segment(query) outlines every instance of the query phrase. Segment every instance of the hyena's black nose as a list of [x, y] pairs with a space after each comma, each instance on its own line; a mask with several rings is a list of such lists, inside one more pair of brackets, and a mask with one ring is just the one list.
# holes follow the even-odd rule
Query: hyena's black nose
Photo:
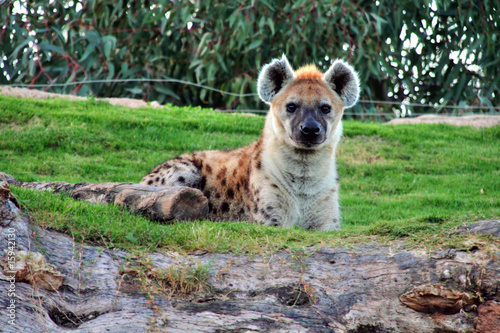
[[319, 124], [319, 123], [312, 119], [308, 119], [304, 123], [300, 125], [300, 129], [303, 135], [309, 137], [316, 137], [320, 135], [321, 133], [321, 128]]

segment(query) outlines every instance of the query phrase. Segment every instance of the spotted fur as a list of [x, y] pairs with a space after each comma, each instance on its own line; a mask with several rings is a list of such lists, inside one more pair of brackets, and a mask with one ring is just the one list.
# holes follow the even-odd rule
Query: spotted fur
[[341, 120], [344, 108], [354, 105], [358, 99], [359, 87], [357, 76], [351, 67], [342, 61], [335, 61], [324, 75], [313, 65], [306, 66], [294, 72], [285, 56], [263, 67], [257, 83], [259, 95], [263, 101], [271, 105], [260, 140], [245, 147], [227, 151], [204, 151], [180, 155], [157, 166], [142, 179], [141, 184], [156, 186], [187, 186], [200, 189], [209, 200], [209, 220], [224, 221], [244, 220], [267, 225], [289, 227], [297, 225], [306, 229], [335, 230], [339, 228], [340, 214], [338, 200], [339, 183], [335, 163], [336, 148], [342, 133]]

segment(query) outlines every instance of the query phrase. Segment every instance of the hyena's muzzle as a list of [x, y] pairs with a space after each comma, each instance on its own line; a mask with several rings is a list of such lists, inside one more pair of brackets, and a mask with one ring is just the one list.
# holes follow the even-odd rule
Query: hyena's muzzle
[[317, 113], [320, 111], [313, 108], [306, 107], [299, 111], [291, 118], [292, 136], [292, 140], [300, 145], [308, 148], [313, 147], [322, 143], [326, 140], [327, 121]]

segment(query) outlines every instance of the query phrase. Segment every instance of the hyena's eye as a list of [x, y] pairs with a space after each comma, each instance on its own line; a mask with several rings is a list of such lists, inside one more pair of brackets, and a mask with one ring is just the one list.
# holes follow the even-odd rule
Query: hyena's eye
[[327, 114], [330, 113], [331, 109], [332, 108], [328, 105], [324, 105], [320, 107], [321, 110], [323, 114]]
[[287, 105], [286, 108], [287, 112], [292, 113], [296, 111], [297, 109], [297, 105], [295, 104], [291, 103]]

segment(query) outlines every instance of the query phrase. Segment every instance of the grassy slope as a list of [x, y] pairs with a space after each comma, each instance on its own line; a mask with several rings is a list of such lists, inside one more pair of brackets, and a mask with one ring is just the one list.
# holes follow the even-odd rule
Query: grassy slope
[[[416, 242], [443, 243], [442, 235], [447, 228], [462, 222], [500, 216], [500, 127], [478, 130], [468, 127], [454, 127], [446, 125], [403, 125], [393, 126], [345, 122], [344, 139], [340, 147], [338, 162], [341, 179], [342, 231], [335, 233], [308, 232], [296, 229], [276, 229], [242, 223], [180, 223], [168, 226], [158, 224], [110, 206], [96, 206], [53, 195], [19, 189], [14, 190], [40, 224], [70, 233], [76, 238], [125, 246], [133, 244], [154, 248], [159, 247], [180, 250], [206, 249], [212, 251], [254, 251], [315, 244], [331, 244], [374, 235], [390, 238], [404, 236]], [[205, 149], [228, 149], [245, 145], [258, 138], [264, 121], [262, 117], [226, 114], [195, 108], [130, 109], [92, 100], [84, 101], [48, 100], [40, 101], [24, 100], [0, 96], [0, 170], [24, 181], [49, 181], [58, 180], [72, 182], [138, 182], [154, 165], [183, 152]]]

